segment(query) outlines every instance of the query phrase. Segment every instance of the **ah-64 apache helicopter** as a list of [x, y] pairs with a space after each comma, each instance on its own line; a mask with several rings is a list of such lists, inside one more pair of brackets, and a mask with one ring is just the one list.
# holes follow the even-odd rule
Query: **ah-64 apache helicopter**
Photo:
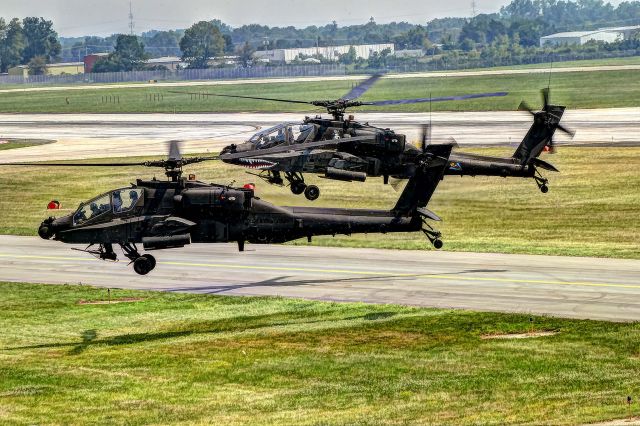
[[[376, 101], [368, 102], [356, 100], [375, 84], [382, 75], [373, 75], [357, 86], [344, 96], [336, 100], [316, 101], [305, 101], [246, 96], [203, 93], [198, 95], [214, 96], [305, 104], [326, 108], [332, 118], [306, 117], [303, 122], [285, 122], [257, 133], [246, 142], [227, 146], [221, 151], [220, 159], [228, 163], [259, 170], [258, 176], [271, 184], [284, 186], [286, 180], [294, 194], [304, 194], [308, 200], [316, 200], [320, 194], [319, 187], [305, 184], [304, 173], [315, 173], [325, 178], [346, 181], [365, 181], [367, 177], [383, 177], [386, 184], [390, 177], [397, 179], [407, 179], [413, 175], [417, 158], [423, 154], [429, 141], [429, 127], [423, 127], [420, 148], [406, 142], [406, 136], [393, 131], [358, 122], [351, 116], [345, 119], [345, 111], [349, 108], [364, 106], [380, 106], [471, 99], [506, 95], [506, 92], [486, 93], [447, 97]], [[566, 107], [549, 105], [549, 89], [543, 89], [543, 110], [534, 113], [523, 101], [518, 109], [529, 111], [534, 117], [533, 124], [519, 146], [511, 157], [491, 157], [461, 152], [452, 152], [445, 175], [463, 175], [508, 176], [533, 178], [543, 193], [548, 191], [547, 181], [538, 170], [559, 171], [553, 166], [537, 157], [546, 148], [553, 149], [553, 135], [556, 129], [574, 135], [559, 123]]]
[[87, 163], [83, 164], [49, 163], [19, 163], [2, 165], [12, 165], [76, 167], [94, 166], [109, 167], [132, 166], [160, 167], [165, 169], [168, 180], [138, 180], [129, 187], [112, 190], [81, 204], [75, 212], [59, 218], [51, 217], [43, 221], [37, 233], [43, 238], [58, 240], [66, 243], [87, 244], [85, 251], [102, 260], [118, 260], [113, 246], [119, 245], [125, 255], [132, 263], [136, 273], [145, 275], [155, 268], [156, 260], [151, 254], [139, 254], [136, 244], [141, 244], [145, 250], [177, 248], [193, 243], [237, 242], [240, 251], [244, 250], [245, 242], [261, 244], [280, 243], [306, 237], [311, 241], [312, 236], [363, 233], [412, 232], [422, 230], [436, 248], [442, 248], [441, 234], [427, 223], [427, 219], [440, 220], [437, 216], [425, 208], [449, 163], [452, 145], [430, 145], [416, 162], [415, 171], [394, 207], [388, 211], [360, 209], [289, 207], [276, 206], [255, 196], [253, 188], [249, 186], [239, 188], [196, 181], [194, 176], [182, 178], [182, 166], [217, 159], [213, 157], [182, 158], [178, 144], [174, 140], [170, 145], [169, 157], [164, 160], [135, 163]]

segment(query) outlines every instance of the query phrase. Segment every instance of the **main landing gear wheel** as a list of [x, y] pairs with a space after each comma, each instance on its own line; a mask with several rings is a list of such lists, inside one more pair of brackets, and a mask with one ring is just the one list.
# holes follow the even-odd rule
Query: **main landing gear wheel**
[[543, 193], [547, 193], [549, 190], [548, 186], [546, 184], [542, 184], [540, 187], [540, 191]]
[[137, 258], [133, 263], [133, 267], [135, 272], [140, 275], [145, 275], [155, 268], [156, 264], [155, 258], [151, 255], [146, 254]]
[[308, 200], [313, 201], [320, 197], [320, 191], [318, 187], [314, 185], [308, 185], [304, 191], [305, 196]]
[[303, 193], [307, 187], [305, 183], [301, 181], [293, 181], [290, 186], [291, 192], [296, 195], [299, 195]]
[[437, 240], [434, 240], [432, 244], [433, 244], [434, 248], [439, 249], [441, 249], [443, 246], [443, 242], [439, 239], [435, 239]]

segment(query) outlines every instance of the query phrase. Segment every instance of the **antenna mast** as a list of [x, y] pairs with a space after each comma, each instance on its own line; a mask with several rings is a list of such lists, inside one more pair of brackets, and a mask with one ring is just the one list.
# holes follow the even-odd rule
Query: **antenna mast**
[[135, 28], [134, 16], [132, 10], [132, 3], [130, 0], [129, 4], [130, 8], [129, 13], [129, 21], [130, 35], [134, 35], [134, 26]]

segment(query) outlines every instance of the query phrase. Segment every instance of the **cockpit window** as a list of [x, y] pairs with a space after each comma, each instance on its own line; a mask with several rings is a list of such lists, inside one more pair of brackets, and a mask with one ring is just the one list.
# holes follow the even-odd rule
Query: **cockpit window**
[[112, 192], [112, 198], [113, 210], [115, 214], [126, 212], [134, 208], [138, 201], [143, 195], [143, 189], [138, 189], [127, 188], [125, 189], [117, 190]]
[[310, 136], [313, 137], [315, 127], [311, 124], [305, 124], [294, 127], [294, 139], [295, 143], [301, 143], [305, 142], [310, 141]]
[[94, 218], [107, 212], [111, 210], [110, 194], [105, 194], [86, 203], [81, 205], [77, 212], [73, 215], [74, 224], [80, 224], [86, 221]]
[[300, 143], [305, 141], [313, 129], [312, 125], [297, 123], [281, 123], [279, 125], [269, 128], [257, 133], [250, 138], [249, 142], [253, 143], [256, 149], [266, 149], [275, 147], [280, 145], [287, 144]]

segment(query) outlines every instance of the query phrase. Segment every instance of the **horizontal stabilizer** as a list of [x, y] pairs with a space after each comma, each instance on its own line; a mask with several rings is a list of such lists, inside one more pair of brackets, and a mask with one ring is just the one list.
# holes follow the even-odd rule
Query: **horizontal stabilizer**
[[559, 171], [556, 167], [549, 163], [545, 161], [538, 158], [534, 158], [533, 157], [532, 162], [535, 167], [543, 168], [542, 169], [555, 172], [559, 172]]
[[438, 215], [431, 211], [423, 207], [417, 209], [417, 212], [424, 217], [428, 219], [430, 219], [434, 221], [440, 221], [442, 220]]

